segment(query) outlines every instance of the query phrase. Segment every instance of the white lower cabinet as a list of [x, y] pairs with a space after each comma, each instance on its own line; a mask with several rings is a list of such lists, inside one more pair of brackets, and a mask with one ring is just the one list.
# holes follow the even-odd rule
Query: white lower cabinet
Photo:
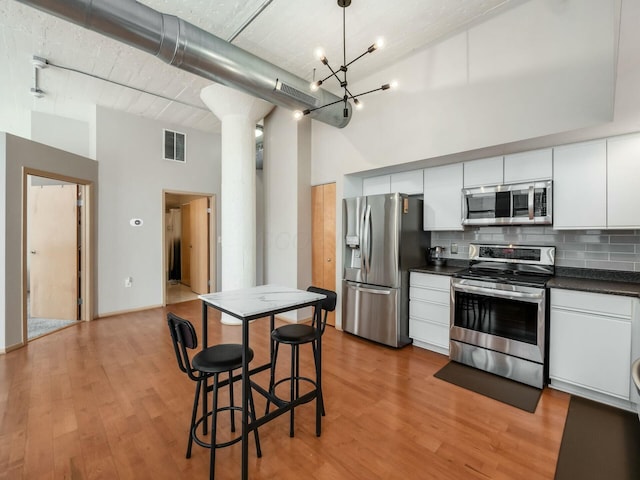
[[551, 387], [623, 408], [632, 409], [632, 404], [637, 398], [631, 394], [632, 384], [630, 370], [632, 359], [633, 336], [637, 336], [637, 321], [633, 318], [637, 313], [638, 300], [631, 297], [556, 289], [552, 289], [550, 304], [549, 361], [549, 372]]
[[413, 345], [447, 355], [449, 351], [450, 296], [450, 277], [439, 275], [411, 272], [410, 277], [409, 308], [409, 335], [413, 340]]

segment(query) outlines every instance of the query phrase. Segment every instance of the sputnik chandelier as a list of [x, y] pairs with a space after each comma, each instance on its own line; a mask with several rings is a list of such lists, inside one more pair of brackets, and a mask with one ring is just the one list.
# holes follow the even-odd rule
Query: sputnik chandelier
[[346, 56], [346, 29], [345, 17], [346, 7], [350, 6], [352, 0], [337, 0], [337, 5], [343, 9], [343, 63], [337, 71], [330, 65], [328, 60], [322, 49], [316, 50], [316, 55], [322, 63], [329, 69], [330, 73], [323, 79], [312, 82], [310, 85], [311, 91], [316, 91], [324, 82], [333, 77], [339, 82], [340, 86], [344, 90], [342, 99], [317, 107], [308, 109], [301, 111], [299, 110], [294, 112], [295, 119], [299, 119], [308, 114], [314, 111], [342, 102], [344, 103], [343, 115], [346, 119], [349, 115], [348, 101], [353, 100], [356, 108], [361, 109], [363, 104], [358, 98], [377, 91], [393, 88], [397, 86], [396, 82], [387, 83], [378, 88], [354, 95], [348, 88], [347, 75], [348, 67], [364, 56], [375, 51], [383, 46], [383, 40], [379, 39], [361, 54], [347, 63]]

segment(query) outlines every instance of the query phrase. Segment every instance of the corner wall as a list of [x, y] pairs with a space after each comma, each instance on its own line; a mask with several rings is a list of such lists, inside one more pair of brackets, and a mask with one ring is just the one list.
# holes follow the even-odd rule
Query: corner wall
[[[104, 315], [161, 305], [164, 277], [162, 269], [163, 247], [162, 238], [163, 210], [163, 190], [188, 193], [192, 192], [216, 196], [217, 231], [220, 235], [220, 164], [220, 135], [182, 128], [145, 118], [98, 107], [96, 125], [97, 144], [96, 151], [100, 166], [98, 253], [98, 283], [100, 290], [98, 301], [98, 315]], [[187, 134], [186, 164], [163, 160], [163, 127]], [[143, 226], [133, 228], [129, 222], [133, 218], [143, 219]], [[220, 285], [220, 249], [218, 244], [218, 261], [217, 284]], [[128, 276], [133, 278], [132, 286], [126, 289], [124, 281]]]

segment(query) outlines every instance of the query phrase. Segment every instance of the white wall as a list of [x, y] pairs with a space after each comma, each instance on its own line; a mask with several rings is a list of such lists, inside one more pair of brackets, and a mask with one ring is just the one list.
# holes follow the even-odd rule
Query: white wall
[[[220, 136], [170, 125], [136, 116], [98, 107], [97, 112], [97, 156], [100, 166], [98, 256], [98, 283], [100, 291], [98, 302], [98, 315], [104, 315], [124, 311], [161, 305], [164, 279], [162, 267], [163, 250], [162, 237], [162, 200], [163, 190], [217, 195], [217, 230], [220, 235]], [[187, 134], [186, 164], [163, 160], [162, 149], [162, 128], [174, 129]], [[141, 218], [144, 223], [140, 228], [129, 225], [130, 218]], [[127, 277], [133, 277], [132, 287], [125, 289], [124, 282]], [[216, 276], [220, 286], [220, 271]]]
[[92, 160], [22, 138], [0, 132], [0, 147], [3, 151], [0, 155], [0, 220], [0, 246], [4, 245], [4, 249], [0, 249], [1, 255], [0, 266], [4, 263], [0, 276], [0, 306], [4, 305], [4, 309], [0, 309], [0, 350], [9, 349], [22, 344], [22, 231], [23, 209], [23, 171], [25, 167], [68, 177], [86, 183], [98, 184], [98, 163]]
[[[310, 194], [310, 154], [309, 149], [310, 121], [307, 119], [299, 123], [294, 120], [290, 111], [277, 108], [265, 118], [264, 163], [263, 177], [264, 181], [265, 207], [265, 283], [277, 284], [285, 286], [306, 289], [311, 280], [310, 218], [311, 213]], [[310, 317], [306, 310], [282, 315], [293, 321]]]
[[[312, 166], [312, 184], [332, 182], [341, 174], [422, 160], [602, 124], [613, 120], [615, 68], [616, 1], [588, 0], [530, 0], [446, 40], [420, 51], [350, 88], [352, 92], [365, 91], [395, 79], [400, 83], [396, 91], [380, 92], [363, 97], [364, 109], [356, 112], [349, 125], [341, 130], [313, 121]], [[375, 55], [385, 55], [382, 49]]]
[[57, 116], [48, 113], [33, 111], [31, 114], [31, 134], [30, 138], [35, 141], [61, 149], [82, 156], [95, 159], [95, 148], [93, 148], [91, 141], [94, 137], [91, 132], [91, 122]]

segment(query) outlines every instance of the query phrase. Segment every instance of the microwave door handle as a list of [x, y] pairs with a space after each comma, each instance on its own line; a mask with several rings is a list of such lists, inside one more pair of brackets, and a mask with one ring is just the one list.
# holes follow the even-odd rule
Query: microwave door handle
[[528, 199], [528, 216], [529, 220], [533, 220], [534, 218], [534, 196], [535, 190], [533, 185], [529, 186]]

